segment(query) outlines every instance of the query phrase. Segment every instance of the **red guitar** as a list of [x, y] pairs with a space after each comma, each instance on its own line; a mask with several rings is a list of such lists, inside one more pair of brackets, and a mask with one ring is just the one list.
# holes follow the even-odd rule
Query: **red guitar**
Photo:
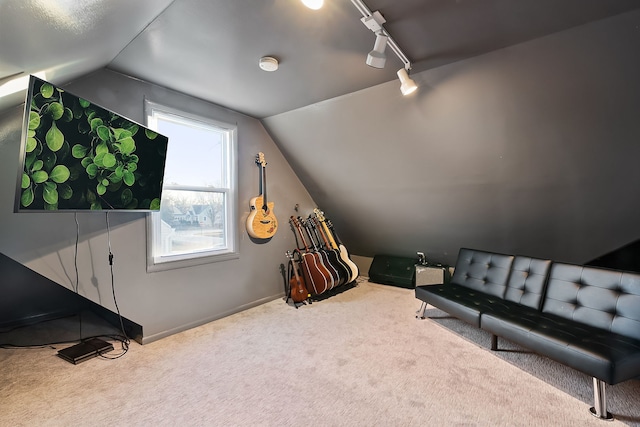
[[[289, 282], [289, 297], [296, 303], [302, 302], [310, 297], [302, 277], [298, 274], [298, 265], [301, 260], [295, 261], [294, 256], [291, 251], [287, 251], [286, 255], [290, 260], [293, 272], [293, 276], [291, 278]], [[296, 249], [294, 252], [301, 253]]]

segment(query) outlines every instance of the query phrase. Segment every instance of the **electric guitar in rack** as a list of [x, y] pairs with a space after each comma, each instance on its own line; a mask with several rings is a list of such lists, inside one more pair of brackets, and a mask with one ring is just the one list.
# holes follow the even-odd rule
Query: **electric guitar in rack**
[[249, 235], [257, 239], [268, 239], [274, 236], [277, 230], [278, 225], [277, 220], [273, 212], [274, 203], [267, 200], [266, 171], [266, 163], [263, 152], [259, 152], [256, 157], [256, 163], [260, 168], [260, 194], [250, 200], [250, 213], [246, 221], [246, 227]]

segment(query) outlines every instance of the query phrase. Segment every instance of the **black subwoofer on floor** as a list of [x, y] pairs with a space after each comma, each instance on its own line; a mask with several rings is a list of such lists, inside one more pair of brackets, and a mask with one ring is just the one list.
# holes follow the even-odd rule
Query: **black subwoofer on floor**
[[369, 281], [376, 283], [396, 286], [406, 288], [415, 288], [415, 279], [414, 281], [416, 259], [385, 255], [375, 255], [369, 270]]

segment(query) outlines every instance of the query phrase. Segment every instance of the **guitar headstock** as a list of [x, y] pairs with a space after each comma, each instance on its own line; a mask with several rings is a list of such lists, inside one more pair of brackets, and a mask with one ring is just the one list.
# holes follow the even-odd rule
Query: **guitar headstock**
[[302, 219], [301, 221], [304, 226], [314, 230], [316, 229], [316, 224], [310, 214], [309, 217], [305, 219]]
[[290, 219], [290, 225], [291, 223], [293, 229], [298, 231], [298, 232], [302, 233], [303, 222], [302, 224], [301, 219], [302, 218], [297, 218], [293, 216], [291, 216]]
[[263, 152], [259, 152], [256, 156], [256, 164], [261, 165], [259, 166], [265, 167], [267, 163], [266, 162], [265, 157]]
[[288, 259], [293, 260], [293, 255], [291, 251], [289, 250], [288, 249], [285, 253], [285, 255]]
[[325, 221], [324, 213], [320, 210], [318, 209], [320, 208], [316, 208], [315, 207], [314, 212], [319, 221], [323, 222], [324, 221]]

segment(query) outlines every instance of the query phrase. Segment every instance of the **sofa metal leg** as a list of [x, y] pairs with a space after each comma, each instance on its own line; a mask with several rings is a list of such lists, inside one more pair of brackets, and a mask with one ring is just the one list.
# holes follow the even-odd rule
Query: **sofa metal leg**
[[594, 407], [591, 407], [590, 410], [591, 414], [600, 419], [612, 421], [613, 417], [611, 413], [607, 412], [607, 407], [605, 389], [605, 382], [594, 377], [593, 376], [594, 398]]
[[424, 319], [425, 317], [425, 312], [427, 307], [427, 303], [423, 301], [419, 309], [416, 313], [416, 318]]
[[494, 334], [492, 334], [491, 339], [491, 350], [493, 351], [497, 351], [498, 349], [498, 336]]

